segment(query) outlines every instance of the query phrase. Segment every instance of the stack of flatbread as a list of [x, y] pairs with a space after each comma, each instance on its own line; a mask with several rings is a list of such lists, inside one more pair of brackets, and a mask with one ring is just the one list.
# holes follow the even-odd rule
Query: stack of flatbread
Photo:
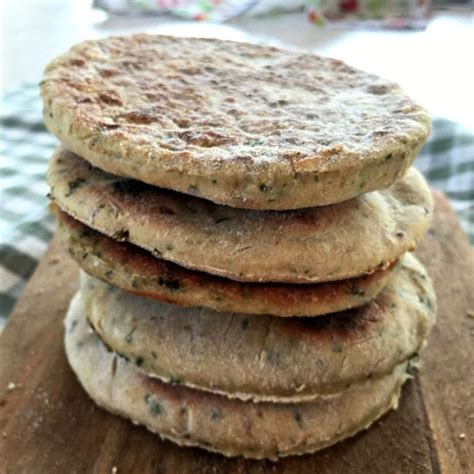
[[80, 288], [71, 303], [66, 319], [65, 343], [68, 360], [85, 390], [101, 406], [182, 445], [198, 446], [227, 455], [270, 459], [316, 451], [364, 429], [397, 404], [403, 382], [412, 374], [436, 311], [435, 294], [424, 268], [411, 253], [429, 226], [433, 208], [430, 192], [422, 176], [410, 166], [430, 131], [428, 114], [403, 93], [399, 86], [335, 60], [262, 46], [212, 40], [138, 35], [80, 43], [48, 65], [41, 87], [45, 124], [63, 143], [51, 159], [48, 174], [51, 204], [63, 243], [82, 270]]

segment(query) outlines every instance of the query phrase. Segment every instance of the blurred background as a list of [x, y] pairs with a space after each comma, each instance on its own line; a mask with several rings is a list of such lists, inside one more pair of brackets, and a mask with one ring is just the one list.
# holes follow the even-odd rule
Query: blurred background
[[414, 98], [427, 108], [433, 119], [433, 133], [416, 164], [434, 186], [444, 191], [450, 199], [468, 236], [474, 241], [474, 119], [473, 2], [468, 0], [170, 0], [9, 0], [1, 3], [1, 91], [0, 232], [0, 327], [46, 248], [54, 230], [54, 225], [47, 212], [47, 188], [44, 177], [48, 159], [57, 141], [45, 131], [41, 118], [41, 106], [37, 85], [47, 62], [75, 43], [85, 39], [138, 32], [216, 38], [263, 43], [335, 57], [399, 83]]

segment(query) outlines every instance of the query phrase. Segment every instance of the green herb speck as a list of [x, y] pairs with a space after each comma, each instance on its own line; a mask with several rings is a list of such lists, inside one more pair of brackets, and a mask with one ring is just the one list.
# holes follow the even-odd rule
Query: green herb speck
[[332, 347], [332, 351], [338, 353], [344, 352], [343, 351], [343, 344], [339, 341], [334, 341]]
[[67, 197], [74, 193], [75, 189], [76, 190], [86, 183], [86, 179], [79, 177], [68, 183], [68, 190], [66, 194], [64, 195]]
[[172, 291], [177, 291], [181, 289], [182, 287], [180, 282], [179, 279], [170, 279], [163, 277], [159, 277], [158, 280], [158, 284]]
[[245, 145], [251, 146], [255, 146], [260, 145], [263, 143], [261, 139], [251, 139], [246, 142]]
[[161, 406], [157, 401], [153, 399], [152, 395], [148, 394], [146, 394], [144, 398], [144, 400], [148, 407], [149, 414], [155, 417], [161, 415], [162, 411], [162, 407]]
[[81, 229], [81, 231], [79, 233], [79, 238], [85, 238], [91, 235], [93, 231], [92, 230], [92, 229], [86, 227], [86, 228]]
[[73, 332], [76, 327], [78, 323], [78, 322], [79, 321], [76, 320], [72, 321], [72, 322], [70, 326], [69, 331], [69, 332]]
[[350, 289], [350, 294], [355, 295], [361, 297], [365, 296], [365, 292], [366, 291], [362, 290], [356, 286], [352, 286]]
[[266, 360], [268, 361], [270, 365], [276, 366], [279, 365], [280, 359], [280, 353], [271, 349], [266, 348], [265, 351]]
[[137, 326], [136, 326], [124, 337], [125, 342], [130, 343], [131, 343], [133, 339], [133, 335], [135, 331], [137, 328]]
[[418, 355], [419, 354], [415, 353], [412, 360], [407, 364], [406, 372], [409, 376], [413, 377], [416, 373], [417, 368], [415, 360], [416, 362]]
[[300, 428], [303, 428], [303, 419], [302, 415], [300, 411], [295, 409], [293, 412], [293, 417], [296, 422]]
[[112, 238], [115, 240], [121, 241], [125, 241], [128, 240], [129, 236], [129, 232], [127, 229], [123, 228], [124, 229], [120, 229], [113, 234]]

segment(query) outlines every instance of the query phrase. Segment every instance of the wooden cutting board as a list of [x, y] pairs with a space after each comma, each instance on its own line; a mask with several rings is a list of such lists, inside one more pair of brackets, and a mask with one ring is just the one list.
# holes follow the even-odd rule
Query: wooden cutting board
[[229, 459], [197, 449], [181, 448], [100, 409], [88, 398], [69, 368], [64, 354], [62, 321], [70, 299], [77, 286], [77, 268], [54, 240], [23, 293], [0, 339], [0, 471], [10, 473], [156, 473], [319, 473], [474, 473], [474, 281], [474, 259], [472, 250], [447, 201], [441, 194], [435, 193], [437, 207], [434, 224], [417, 253], [428, 268], [436, 288], [439, 305], [438, 321], [430, 336], [421, 373], [405, 385], [399, 410], [391, 412], [369, 430], [324, 451], [311, 455], [284, 459], [278, 463]]

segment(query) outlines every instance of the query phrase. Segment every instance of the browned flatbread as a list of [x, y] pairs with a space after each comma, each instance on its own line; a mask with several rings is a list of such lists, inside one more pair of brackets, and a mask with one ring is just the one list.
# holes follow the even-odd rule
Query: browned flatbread
[[90, 227], [118, 240], [128, 241], [151, 252], [156, 256], [184, 267], [240, 281], [260, 282], [313, 283], [346, 279], [368, 274], [378, 268], [385, 268], [420, 240], [429, 224], [433, 207], [431, 194], [422, 176], [415, 169], [410, 169], [404, 178], [386, 190], [368, 193], [348, 201], [334, 205], [294, 211], [251, 211], [220, 206], [205, 200], [164, 190], [135, 181], [121, 178], [103, 172], [61, 147], [51, 158], [48, 173], [51, 199], [67, 213]]
[[294, 402], [332, 395], [370, 378], [374, 380], [390, 373], [394, 367], [417, 354], [435, 319], [436, 305], [433, 288], [422, 265], [410, 254], [402, 259], [400, 269], [372, 303], [356, 309], [317, 318], [277, 318], [265, 315], [254, 316], [235, 313], [220, 313], [204, 308], [189, 308], [160, 303], [132, 295], [85, 274], [81, 277], [81, 289], [87, 318], [106, 346], [125, 357], [144, 371], [163, 380], [243, 399]]
[[135, 35], [82, 42], [49, 64], [41, 85], [45, 124], [69, 149], [106, 171], [170, 189], [206, 198], [218, 203], [241, 208], [266, 209], [296, 209], [340, 202], [366, 192], [387, 187], [402, 177], [416, 156], [429, 132], [430, 120], [425, 110], [408, 98], [396, 84], [348, 66], [340, 61], [304, 53], [286, 51], [270, 47], [210, 39], [180, 38], [146, 35]]
[[65, 347], [69, 363], [87, 392], [99, 405], [114, 413], [119, 414], [145, 426], [163, 437], [182, 445], [197, 446], [229, 456], [242, 456], [259, 459], [265, 458], [276, 459], [285, 456], [312, 452], [333, 444], [366, 428], [388, 410], [397, 406], [401, 386], [408, 376], [406, 372], [410, 362], [402, 363], [389, 374], [382, 378], [366, 382], [329, 399], [320, 399], [310, 402], [295, 404], [245, 402], [176, 385], [165, 384], [144, 374], [131, 364], [107, 350], [87, 324], [78, 297], [71, 304], [66, 321]]
[[104, 281], [134, 294], [159, 301], [185, 306], [203, 306], [218, 311], [257, 314], [271, 314], [275, 316], [317, 316], [360, 306], [372, 300], [385, 285], [393, 272], [398, 271], [398, 262], [385, 269], [380, 269], [363, 277], [327, 283], [296, 285], [264, 283], [256, 284], [238, 282], [200, 272], [189, 270], [158, 258], [134, 245], [116, 241], [86, 226], [59, 209], [52, 203], [50, 207], [55, 215], [59, 226], [59, 234], [65, 247], [83, 270]]

